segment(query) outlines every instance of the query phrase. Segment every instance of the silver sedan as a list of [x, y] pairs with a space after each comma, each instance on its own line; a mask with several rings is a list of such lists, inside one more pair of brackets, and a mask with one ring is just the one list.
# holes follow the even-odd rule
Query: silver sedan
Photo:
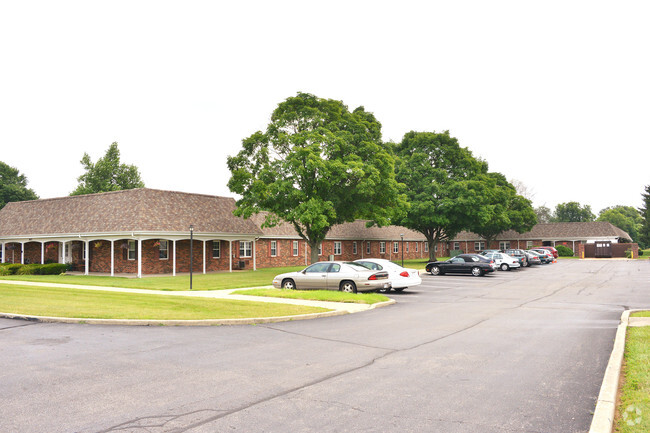
[[309, 290], [316, 289], [336, 290], [354, 293], [358, 291], [372, 291], [392, 288], [387, 271], [374, 271], [353, 262], [317, 262], [300, 271], [281, 274], [273, 278], [273, 286], [276, 288]]

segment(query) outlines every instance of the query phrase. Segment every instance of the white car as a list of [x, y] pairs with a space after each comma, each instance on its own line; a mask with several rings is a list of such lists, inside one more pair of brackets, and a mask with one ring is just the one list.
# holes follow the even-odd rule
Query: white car
[[417, 269], [404, 268], [386, 259], [381, 259], [369, 258], [367, 259], [363, 259], [355, 260], [355, 263], [358, 263], [372, 270], [380, 270], [387, 271], [393, 290], [400, 292], [409, 287], [420, 285], [422, 280]]
[[507, 271], [513, 268], [518, 268], [522, 267], [517, 258], [501, 252], [495, 251], [489, 251], [482, 255], [488, 258], [493, 260], [497, 268], [503, 271]]

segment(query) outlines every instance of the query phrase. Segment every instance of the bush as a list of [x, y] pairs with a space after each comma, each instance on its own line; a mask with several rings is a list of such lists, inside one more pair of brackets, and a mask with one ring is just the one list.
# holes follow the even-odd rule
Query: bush
[[13, 275], [58, 275], [67, 271], [67, 264], [52, 263], [50, 264], [29, 264], [25, 265], [19, 264], [13, 264], [2, 266], [0, 266], [0, 276]]
[[558, 253], [559, 256], [564, 257], [570, 257], [574, 256], [574, 253], [572, 249], [563, 245], [557, 245], [555, 248], [557, 249]]

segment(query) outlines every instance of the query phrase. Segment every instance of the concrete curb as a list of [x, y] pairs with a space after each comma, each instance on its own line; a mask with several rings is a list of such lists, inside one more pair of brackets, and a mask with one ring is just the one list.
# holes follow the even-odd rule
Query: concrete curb
[[[606, 369], [602, 385], [599, 394], [589, 433], [612, 433], [617, 401], [617, 396], [625, 347], [627, 326], [635, 326], [630, 324], [630, 314], [636, 312], [648, 310], [625, 310], [622, 315], [617, 331], [614, 346]], [[646, 320], [636, 320], [632, 317], [632, 321], [636, 321], [640, 327]]]
[[68, 318], [41, 316], [35, 316], [6, 313], [0, 313], [1, 318], [17, 319], [36, 322], [51, 323], [87, 324], [98, 325], [118, 325], [141, 326], [210, 326], [233, 325], [245, 325], [282, 322], [313, 319], [350, 314], [348, 311], [339, 310], [320, 313], [305, 314], [301, 315], [260, 318], [226, 319], [184, 320], [151, 320], [107, 319], [77, 318]]

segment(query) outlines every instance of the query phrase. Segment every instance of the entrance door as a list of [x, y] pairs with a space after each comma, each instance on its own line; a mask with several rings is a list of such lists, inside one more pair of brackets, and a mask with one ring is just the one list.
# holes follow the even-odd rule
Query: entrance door
[[595, 258], [612, 258], [612, 250], [611, 241], [595, 241]]
[[72, 248], [71, 242], [66, 242], [65, 245], [65, 255], [64, 257], [64, 252], [62, 246], [65, 244], [61, 243], [60, 242], [59, 255], [59, 263], [72, 263]]

